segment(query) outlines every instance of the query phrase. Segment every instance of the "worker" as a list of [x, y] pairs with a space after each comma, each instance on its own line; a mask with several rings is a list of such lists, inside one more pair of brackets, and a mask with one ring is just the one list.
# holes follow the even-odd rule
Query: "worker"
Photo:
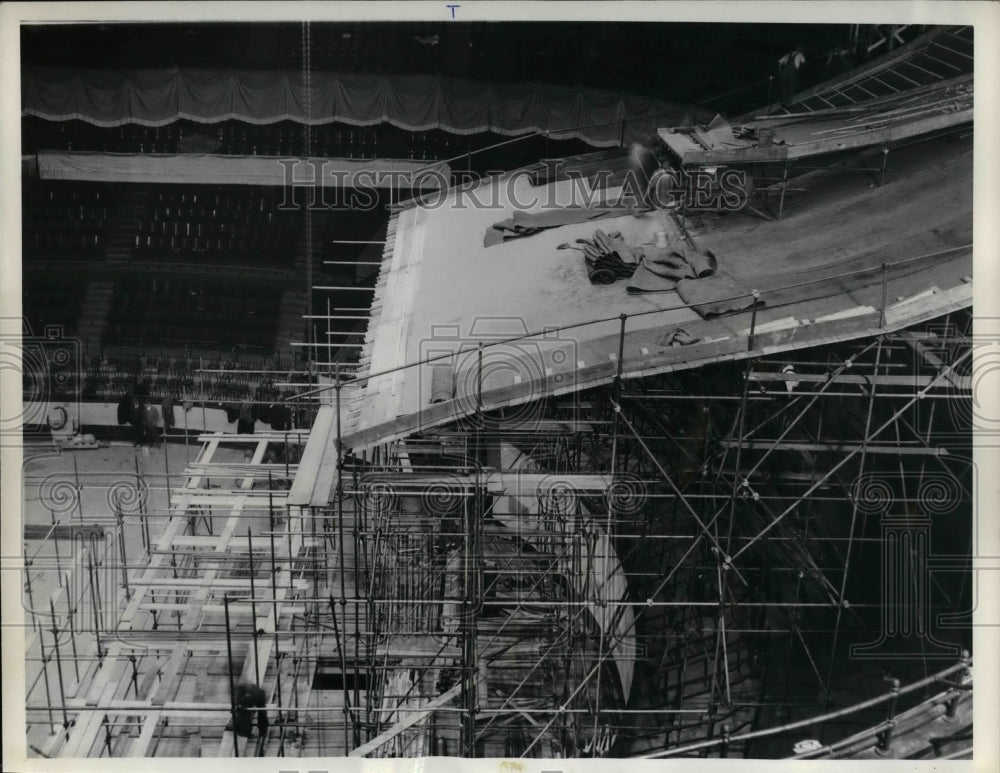
[[254, 434], [255, 422], [252, 404], [248, 401], [244, 401], [240, 406], [238, 415], [237, 426], [237, 434]]
[[789, 105], [798, 89], [798, 71], [805, 62], [805, 56], [800, 46], [794, 49], [779, 60], [779, 73], [780, 101], [782, 105]]
[[145, 418], [146, 404], [142, 398], [134, 396], [130, 398], [131, 404], [130, 420], [133, 431], [134, 445], [137, 447], [143, 444], [145, 437]]
[[[257, 714], [258, 730], [262, 738], [268, 732], [269, 722], [266, 710], [253, 711], [253, 709], [266, 709], [266, 694], [262, 689], [251, 683], [241, 682], [235, 687], [235, 699], [236, 708], [235, 717], [235, 732], [240, 736], [248, 738], [252, 736], [253, 714]], [[226, 729], [233, 729], [228, 725]]]
[[155, 405], [150, 404], [145, 406], [143, 415], [144, 435], [144, 441], [150, 445], [156, 447], [159, 442], [159, 433], [160, 413], [158, 409]]

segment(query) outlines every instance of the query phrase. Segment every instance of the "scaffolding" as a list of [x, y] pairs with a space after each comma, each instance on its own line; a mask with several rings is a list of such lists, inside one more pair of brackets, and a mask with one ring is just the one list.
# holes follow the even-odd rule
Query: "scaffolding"
[[[151, 507], [149, 473], [107, 494], [107, 508], [84, 512], [79, 475], [60, 499], [50, 526], [26, 531], [29, 564], [58, 578], [46, 599], [26, 572], [28, 746], [37, 756], [365, 756], [568, 757], [961, 755], [971, 737], [971, 659], [972, 443], [972, 315], [958, 311], [909, 328], [776, 354], [756, 349], [754, 324], [747, 333], [747, 357], [694, 369], [625, 379], [621, 367], [610, 385], [537, 401], [530, 409], [482, 410], [399, 440], [354, 450], [341, 434], [348, 379], [338, 379], [323, 397], [311, 432], [203, 433], [197, 460], [152, 482], [166, 488], [167, 507]], [[249, 738], [234, 732], [245, 713], [265, 712], [271, 723]], [[263, 689], [265, 706], [246, 707], [238, 697], [247, 684]], [[30, 560], [45, 547], [46, 565]]]

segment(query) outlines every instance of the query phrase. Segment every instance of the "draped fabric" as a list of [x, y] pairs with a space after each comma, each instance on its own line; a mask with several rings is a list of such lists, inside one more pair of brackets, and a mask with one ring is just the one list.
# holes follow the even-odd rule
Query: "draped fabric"
[[232, 156], [190, 153], [180, 154], [144, 154], [42, 151], [37, 154], [37, 173], [43, 179], [119, 182], [142, 182], [199, 184], [286, 185], [321, 185], [327, 187], [397, 188], [402, 187], [426, 190], [448, 187], [451, 167], [445, 162], [426, 162], [390, 159], [369, 159], [365, 160], [284, 158], [260, 156]]
[[[107, 127], [131, 123], [159, 127], [181, 118], [206, 123], [234, 119], [258, 125], [287, 120], [315, 124], [337, 122], [362, 126], [387, 122], [412, 132], [439, 129], [462, 135], [489, 131], [510, 136], [547, 131], [553, 139], [579, 138], [595, 146], [610, 147], [647, 137], [659, 126], [679, 124], [689, 110], [671, 103], [607, 91], [537, 84], [495, 84], [424, 75], [347, 75], [319, 72], [311, 74], [308, 92], [302, 72], [184, 69], [119, 71], [84, 71], [62, 68], [25, 68], [22, 72], [22, 114], [53, 120], [80, 120]], [[693, 119], [706, 120], [712, 115], [696, 109]]]

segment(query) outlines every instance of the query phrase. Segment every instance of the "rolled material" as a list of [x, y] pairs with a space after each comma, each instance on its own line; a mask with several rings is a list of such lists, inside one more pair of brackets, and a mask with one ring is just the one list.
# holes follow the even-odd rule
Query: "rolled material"
[[687, 253], [686, 260], [691, 267], [696, 277], [702, 278], [710, 276], [716, 273], [717, 269], [717, 260], [714, 254], [709, 250], [703, 252], [697, 251], [691, 251]]
[[600, 267], [588, 265], [588, 277], [592, 284], [610, 284], [614, 282], [617, 277], [613, 269], [604, 267]]
[[619, 278], [627, 278], [632, 276], [640, 262], [639, 254], [623, 241], [619, 232], [608, 234], [596, 228], [594, 236], [591, 240], [577, 239], [582, 246], [589, 280], [594, 284], [610, 284]]
[[648, 252], [643, 262], [646, 267], [655, 274], [679, 281], [682, 279], [710, 277], [717, 272], [717, 259], [711, 251], [690, 250], [682, 248], [673, 249], [653, 249]]

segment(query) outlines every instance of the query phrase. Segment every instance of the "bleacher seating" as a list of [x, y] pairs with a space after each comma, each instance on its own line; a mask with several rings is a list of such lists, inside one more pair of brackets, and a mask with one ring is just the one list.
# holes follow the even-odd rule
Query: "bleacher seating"
[[131, 340], [162, 343], [198, 344], [206, 348], [225, 348], [237, 345], [244, 345], [273, 348], [280, 309], [281, 288], [267, 283], [242, 281], [237, 278], [189, 278], [164, 274], [148, 276], [128, 276], [118, 281], [104, 334], [104, 344]]
[[[185, 347], [114, 344], [105, 348], [100, 355], [89, 358], [84, 373], [82, 398], [115, 401], [130, 393], [137, 383], [146, 382], [151, 401], [169, 397], [177, 401], [188, 399], [204, 402], [227, 403], [230, 407], [245, 400], [266, 404], [282, 399], [290, 394], [287, 389], [279, 389], [279, 382], [318, 383], [317, 379], [303, 371], [300, 363], [294, 363], [277, 353], [238, 346], [226, 351]], [[302, 416], [297, 408], [292, 414], [297, 426], [311, 427], [311, 415]]]
[[63, 272], [24, 272], [22, 278], [22, 314], [30, 327], [33, 336], [40, 337], [44, 335], [45, 328], [51, 326], [61, 326], [64, 336], [72, 335], [75, 331], [86, 287], [86, 283], [74, 274]]
[[57, 259], [91, 259], [103, 255], [107, 227], [114, 214], [113, 195], [105, 186], [87, 183], [55, 181], [25, 180], [23, 192], [23, 248], [26, 255]]
[[136, 222], [132, 255], [136, 258], [150, 258], [211, 263], [238, 263], [242, 265], [287, 266], [294, 264], [301, 236], [299, 212], [278, 209], [284, 194], [280, 188], [220, 186], [154, 186], [149, 189], [147, 213]]

